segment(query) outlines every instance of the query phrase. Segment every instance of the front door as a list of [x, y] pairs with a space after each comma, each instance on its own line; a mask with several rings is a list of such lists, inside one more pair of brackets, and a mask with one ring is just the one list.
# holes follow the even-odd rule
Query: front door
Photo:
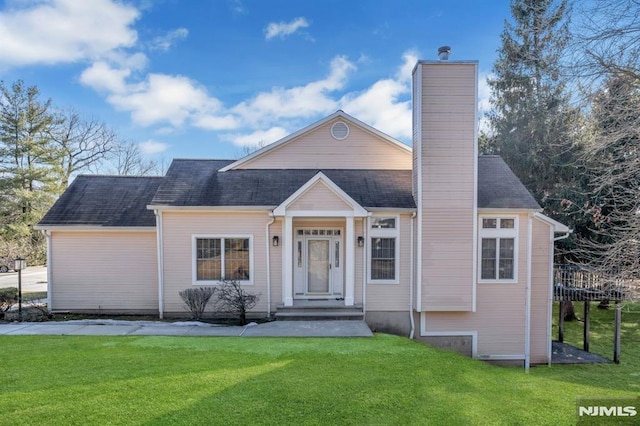
[[307, 294], [329, 294], [330, 290], [331, 265], [330, 262], [330, 245], [331, 239], [327, 238], [317, 239], [308, 238], [307, 241]]
[[298, 228], [294, 243], [294, 257], [293, 261], [294, 271], [294, 298], [300, 299], [327, 298], [343, 298], [343, 270], [342, 229]]

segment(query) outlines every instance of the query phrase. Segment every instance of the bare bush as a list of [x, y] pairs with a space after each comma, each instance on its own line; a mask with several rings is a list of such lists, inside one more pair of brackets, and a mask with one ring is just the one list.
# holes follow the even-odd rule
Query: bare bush
[[179, 292], [179, 295], [184, 302], [186, 307], [191, 313], [193, 319], [198, 320], [202, 319], [207, 305], [217, 289], [213, 287], [196, 287], [194, 288], [188, 288]]
[[7, 288], [0, 288], [0, 312], [6, 312], [14, 305], [18, 302], [18, 289], [14, 287]]
[[217, 302], [217, 306], [220, 311], [234, 314], [238, 316], [241, 325], [245, 325], [247, 323], [246, 316], [247, 311], [253, 308], [259, 300], [259, 295], [251, 294], [242, 289], [241, 285], [236, 280], [224, 280], [218, 289]]

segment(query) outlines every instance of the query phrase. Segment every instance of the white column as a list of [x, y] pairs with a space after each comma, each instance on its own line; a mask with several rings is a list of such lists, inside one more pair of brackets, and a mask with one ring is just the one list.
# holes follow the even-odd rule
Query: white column
[[292, 217], [286, 215], [284, 219], [283, 254], [283, 300], [284, 306], [293, 306], [293, 234]]
[[346, 217], [346, 224], [345, 249], [345, 306], [353, 306], [354, 304], [355, 272], [355, 246], [354, 217]]

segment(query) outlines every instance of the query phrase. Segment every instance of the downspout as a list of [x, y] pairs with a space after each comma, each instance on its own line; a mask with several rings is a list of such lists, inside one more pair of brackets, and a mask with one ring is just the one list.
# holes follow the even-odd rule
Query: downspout
[[531, 303], [532, 267], [532, 248], [533, 246], [532, 241], [533, 229], [532, 216], [530, 213], [528, 216], [527, 241], [527, 273], [525, 307], [525, 370], [528, 371], [530, 366], [530, 340], [531, 318]]
[[415, 326], [413, 312], [413, 303], [414, 281], [414, 259], [415, 255], [414, 242], [414, 221], [416, 217], [417, 213], [413, 212], [410, 222], [410, 245], [411, 249], [410, 264], [410, 278], [409, 301], [409, 310], [410, 328], [409, 339], [414, 339]]
[[548, 294], [547, 307], [548, 311], [546, 332], [547, 352], [547, 365], [551, 367], [552, 353], [552, 318], [554, 295], [554, 243], [554, 231], [553, 227], [550, 227], [549, 232], [549, 246], [548, 263], [549, 267], [548, 286]]
[[158, 264], [158, 309], [159, 319], [163, 319], [164, 315], [164, 286], [163, 263], [163, 222], [162, 211], [154, 208], [154, 213], [156, 217], [157, 248]]
[[275, 222], [275, 217], [273, 216], [273, 212], [270, 212], [269, 215], [271, 217], [271, 221], [266, 224], [265, 234], [266, 248], [266, 270], [267, 298], [267, 317], [271, 317], [271, 290], [270, 267], [270, 235], [269, 230], [270, 226]]

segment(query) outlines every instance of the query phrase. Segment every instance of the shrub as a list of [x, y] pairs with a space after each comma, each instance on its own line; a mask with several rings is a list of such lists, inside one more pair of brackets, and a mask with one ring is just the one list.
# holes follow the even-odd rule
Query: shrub
[[6, 312], [14, 305], [18, 302], [18, 288], [12, 287], [6, 288], [0, 288], [0, 312]]
[[242, 289], [241, 285], [236, 280], [224, 280], [221, 284], [217, 291], [217, 306], [219, 310], [237, 315], [239, 318], [241, 325], [245, 325], [247, 323], [246, 318], [247, 311], [253, 308], [259, 300], [259, 295], [251, 294]]
[[180, 296], [184, 302], [186, 307], [191, 313], [193, 319], [198, 320], [202, 319], [205, 309], [211, 298], [216, 291], [216, 287], [197, 287], [193, 288], [188, 288], [179, 292]]

